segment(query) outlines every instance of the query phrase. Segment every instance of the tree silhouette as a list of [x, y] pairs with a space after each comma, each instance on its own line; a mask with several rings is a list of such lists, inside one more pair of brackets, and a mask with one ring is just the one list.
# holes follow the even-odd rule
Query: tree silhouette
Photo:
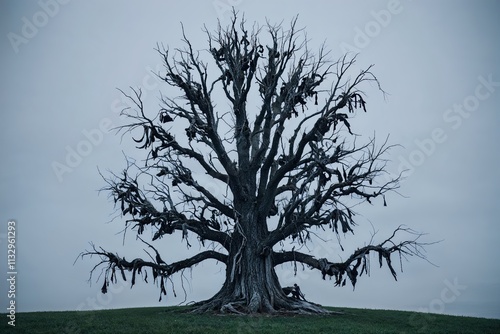
[[[310, 52], [305, 34], [293, 19], [288, 29], [268, 23], [262, 27], [255, 25], [248, 31], [244, 20], [235, 13], [226, 29], [219, 25], [215, 32], [207, 31], [208, 49], [197, 51], [183, 32], [184, 48], [171, 50], [158, 46], [157, 50], [164, 60], [165, 72], [158, 74], [168, 87], [178, 89], [178, 95], [161, 96], [161, 109], [150, 115], [146, 113], [140, 89], [132, 89], [130, 94], [122, 93], [133, 102], [135, 107], [122, 111], [131, 121], [119, 129], [125, 134], [130, 133], [138, 148], [147, 153], [141, 166], [129, 159], [123, 172], [104, 177], [110, 195], [126, 220], [126, 228], [136, 231], [138, 238], [155, 252], [147, 259], [137, 258], [131, 261], [97, 246], [82, 253], [81, 257], [97, 255], [101, 260], [91, 272], [104, 265], [102, 292], [106, 293], [109, 284], [128, 277], [126, 272], [131, 272], [131, 286], [135, 284], [136, 276], [159, 283], [160, 297], [166, 294], [166, 282], [173, 274], [211, 258], [226, 265], [225, 281], [219, 292], [210, 299], [196, 304], [196, 312], [212, 311], [244, 313], [286, 311], [304, 313], [327, 312], [318, 305], [285, 295], [275, 272], [275, 266], [288, 262], [302, 263], [332, 278], [336, 286], [343, 286], [349, 280], [354, 288], [359, 277], [367, 271], [370, 253], [378, 254], [380, 266], [385, 262], [394, 277], [396, 273], [391, 261], [391, 255], [424, 257], [418, 233], [401, 226], [385, 241], [360, 247], [343, 262], [314, 257], [295, 248], [313, 241], [316, 235], [331, 233], [337, 236], [352, 232], [355, 225], [353, 206], [379, 198], [385, 204], [385, 194], [398, 188], [400, 177], [387, 177], [384, 155], [391, 146], [385, 141], [378, 147], [373, 137], [360, 146], [349, 122], [349, 116], [359, 111], [366, 112], [365, 94], [361, 90], [366, 83], [382, 91], [370, 66], [351, 77], [357, 57], [344, 56], [333, 62], [323, 46], [316, 54]], [[161, 242], [177, 232], [190, 247], [189, 234], [195, 234], [204, 251], [178, 262], [169, 262], [169, 257], [158, 252], [152, 243]], [[146, 229], [151, 233], [150, 243], [143, 240]], [[396, 241], [400, 234], [409, 236], [409, 240]], [[215, 183], [223, 192], [212, 191]]]

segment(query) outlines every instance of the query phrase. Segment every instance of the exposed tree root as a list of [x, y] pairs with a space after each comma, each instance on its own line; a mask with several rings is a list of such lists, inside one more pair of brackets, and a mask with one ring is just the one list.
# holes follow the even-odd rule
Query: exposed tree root
[[275, 306], [271, 306], [270, 303], [267, 303], [269, 308], [262, 308], [257, 310], [249, 303], [244, 300], [232, 300], [213, 297], [212, 299], [194, 304], [194, 308], [189, 311], [193, 313], [209, 313], [232, 314], [240, 315], [255, 314], [284, 315], [340, 315], [344, 313], [338, 312], [328, 310], [318, 304], [286, 297], [286, 298], [277, 302]]

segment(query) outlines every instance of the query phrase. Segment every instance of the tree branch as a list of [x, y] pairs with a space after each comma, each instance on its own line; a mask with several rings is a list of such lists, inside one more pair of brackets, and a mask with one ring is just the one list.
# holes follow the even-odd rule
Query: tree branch
[[[217, 230], [205, 220], [188, 219], [183, 213], [179, 213], [171, 200], [170, 194], [162, 192], [165, 196], [163, 200], [169, 202], [170, 208], [165, 207], [162, 211], [157, 210], [139, 187], [137, 178], [131, 179], [128, 174], [129, 165], [123, 172], [123, 177], [119, 178], [113, 174], [114, 179], [103, 178], [108, 183], [108, 187], [102, 190], [110, 191], [110, 196], [114, 198], [115, 205], [119, 205], [121, 214], [124, 216], [129, 215], [133, 217], [126, 222], [135, 224], [133, 228], [137, 228], [138, 235], [141, 235], [147, 226], [156, 227], [157, 231], [154, 236], [153, 240], [160, 238], [166, 234], [171, 234], [175, 231], [184, 231], [188, 230], [197, 234], [201, 240], [208, 240], [217, 242], [227, 249], [229, 249], [230, 237], [227, 233]], [[223, 206], [222, 212], [231, 216], [234, 212], [226, 210], [225, 206], [219, 203], [220, 205], [212, 204], [216, 207]], [[186, 176], [179, 178], [185, 182], [188, 182]]]
[[[150, 262], [137, 258], [129, 262], [124, 258], [110, 252], [106, 251], [102, 248], [97, 249], [95, 245], [91, 244], [93, 250], [83, 252], [78, 256], [82, 259], [87, 256], [98, 256], [102, 260], [91, 271], [89, 281], [90, 281], [95, 270], [102, 265], [107, 265], [104, 274], [104, 280], [101, 292], [105, 294], [110, 283], [117, 283], [117, 271], [119, 271], [123, 280], [127, 281], [125, 271], [132, 272], [131, 287], [135, 285], [137, 273], [141, 275], [147, 283], [147, 272], [144, 268], [150, 268], [155, 283], [159, 277], [160, 283], [160, 302], [161, 300], [161, 294], [166, 295], [165, 282], [171, 275], [184, 269], [189, 268], [207, 259], [213, 259], [225, 263], [227, 262], [227, 255], [212, 250], [202, 252], [184, 260], [171, 263], [172, 264]], [[161, 259], [157, 256], [157, 262]]]
[[[354, 288], [358, 278], [364, 273], [369, 274], [369, 254], [373, 252], [378, 254], [380, 267], [382, 267], [384, 260], [395, 280], [397, 280], [397, 274], [393, 266], [391, 256], [393, 253], [397, 253], [400, 258], [408, 256], [415, 256], [427, 260], [423, 252], [423, 246], [429, 245], [434, 243], [423, 243], [418, 241], [423, 234], [417, 233], [411, 229], [399, 226], [391, 236], [383, 242], [377, 245], [370, 245], [359, 248], [344, 262], [331, 262], [324, 258], [317, 259], [310, 255], [295, 251], [273, 252], [273, 262], [274, 266], [288, 262], [299, 262], [321, 271], [324, 280], [327, 275], [331, 277], [335, 277], [335, 286], [344, 286], [346, 281], [345, 275], [349, 278]], [[403, 241], [397, 243], [393, 240], [398, 232], [404, 232], [415, 237], [411, 240]]]

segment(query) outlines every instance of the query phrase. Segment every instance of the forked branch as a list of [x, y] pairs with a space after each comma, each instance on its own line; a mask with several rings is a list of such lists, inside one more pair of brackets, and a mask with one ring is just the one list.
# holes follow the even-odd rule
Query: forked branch
[[[324, 258], [317, 259], [311, 255], [295, 251], [274, 252], [273, 255], [274, 266], [287, 262], [297, 262], [306, 264], [312, 268], [321, 271], [324, 280], [327, 275], [335, 278], [335, 286], [344, 286], [348, 277], [354, 289], [358, 278], [364, 273], [369, 274], [369, 259], [370, 253], [377, 253], [380, 267], [382, 267], [385, 261], [394, 279], [397, 280], [397, 274], [392, 261], [391, 255], [398, 254], [400, 261], [408, 256], [415, 256], [428, 261], [423, 251], [423, 247], [434, 243], [423, 243], [418, 240], [424, 235], [408, 228], [399, 226], [388, 239], [377, 245], [368, 245], [357, 249], [345, 262], [331, 262]], [[393, 239], [400, 231], [415, 237], [411, 240], [397, 242]]]
[[101, 260], [98, 264], [94, 266], [90, 273], [89, 281], [91, 281], [93, 273], [100, 267], [104, 265], [104, 278], [103, 285], [101, 289], [101, 293], [107, 293], [107, 289], [110, 283], [117, 283], [118, 273], [124, 281], [127, 281], [125, 271], [132, 272], [131, 287], [135, 286], [137, 274], [141, 275], [145, 282], [148, 283], [148, 270], [149, 268], [155, 284], [157, 279], [160, 281], [160, 301], [162, 295], [166, 295], [165, 282], [171, 275], [184, 269], [189, 268], [199, 263], [208, 259], [214, 259], [223, 263], [227, 263], [227, 255], [212, 250], [204, 251], [186, 259], [168, 264], [163, 261], [154, 247], [153, 248], [157, 254], [156, 258], [156, 262], [146, 261], [140, 258], [129, 261], [117, 254], [106, 251], [101, 247], [97, 248], [94, 244], [91, 244], [92, 249], [83, 252], [78, 256], [82, 259], [87, 256], [98, 256]]

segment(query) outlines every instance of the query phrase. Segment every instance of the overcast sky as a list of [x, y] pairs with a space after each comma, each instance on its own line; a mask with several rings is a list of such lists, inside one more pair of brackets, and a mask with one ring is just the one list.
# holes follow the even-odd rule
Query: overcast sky
[[[373, 87], [367, 87], [369, 111], [352, 121], [357, 133], [382, 139], [390, 133], [390, 142], [401, 146], [391, 151], [389, 171], [409, 170], [399, 192], [388, 197], [388, 206], [359, 207], [360, 217], [355, 237], [344, 240], [354, 248], [370, 240], [371, 223], [378, 232], [375, 239], [380, 241], [401, 223], [428, 234], [426, 241], [443, 241], [427, 248], [427, 256], [437, 267], [415, 257], [403, 263], [403, 271], [395, 282], [386, 267], [379, 269], [374, 264], [369, 277], [361, 277], [355, 291], [351, 287], [335, 288], [332, 281], [322, 281], [320, 272], [299, 272], [296, 278], [288, 265], [278, 269], [283, 286], [297, 281], [309, 300], [331, 306], [410, 310], [500, 318], [500, 263], [498, 256], [500, 204], [499, 157], [500, 53], [498, 40], [500, 5], [495, 1], [302, 1], [223, 0], [205, 1], [91, 1], [68, 0], [0, 1], [1, 112], [0, 239], [1, 255], [6, 254], [6, 226], [9, 219], [17, 220], [17, 311], [37, 311], [175, 305], [185, 301], [180, 280], [175, 280], [176, 299], [172, 294], [158, 304], [158, 288], [141, 282], [132, 290], [120, 284], [107, 295], [100, 295], [100, 283], [87, 284], [88, 274], [97, 259], [73, 262], [91, 241], [128, 258], [144, 257], [143, 245], [137, 245], [131, 233], [122, 246], [123, 220], [108, 223], [113, 216], [113, 203], [99, 190], [104, 184], [96, 169], [119, 171], [124, 167], [123, 152], [134, 156], [133, 145], [104, 130], [123, 123], [116, 111], [123, 107], [122, 97], [116, 88], [141, 87], [147, 95], [148, 106], [155, 110], [160, 90], [165, 88], [150, 74], [161, 67], [161, 59], [154, 50], [157, 41], [173, 47], [180, 46], [180, 21], [196, 49], [207, 48], [203, 25], [214, 29], [218, 19], [226, 24], [231, 4], [251, 22], [288, 22], [299, 13], [298, 25], [305, 27], [313, 47], [325, 41], [334, 58], [347, 51], [359, 53], [359, 66], [375, 64], [374, 71], [388, 95], [386, 99]], [[224, 265], [207, 262], [186, 273], [187, 301], [209, 298], [222, 287]], [[185, 255], [185, 245], [179, 246], [177, 234], [172, 245], [157, 244], [171, 262]], [[6, 279], [1, 279], [0, 286], [3, 313], [7, 304]], [[7, 272], [7, 258], [2, 255], [0, 266], [3, 277]], [[346, 258], [348, 254], [331, 254], [331, 260]], [[315, 249], [319, 257], [325, 250]]]

